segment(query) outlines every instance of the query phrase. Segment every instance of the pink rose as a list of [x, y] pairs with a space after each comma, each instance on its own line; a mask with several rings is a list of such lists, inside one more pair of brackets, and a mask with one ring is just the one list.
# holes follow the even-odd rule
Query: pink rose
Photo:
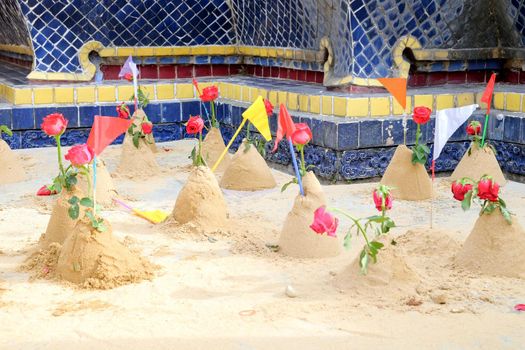
[[312, 230], [319, 234], [327, 233], [327, 235], [332, 237], [336, 237], [336, 233], [339, 221], [339, 220], [328, 212], [326, 210], [325, 205], [317, 209], [314, 214], [314, 222], [309, 226]]
[[151, 134], [152, 132], [153, 124], [150, 122], [146, 122], [142, 123], [142, 130], [145, 135]]
[[[375, 206], [378, 211], [382, 212], [383, 208], [383, 196], [381, 192], [377, 190], [376, 189], [373, 193], [373, 198]], [[389, 210], [392, 208], [393, 200], [393, 199], [389, 192], [385, 199], [385, 210]]]
[[89, 163], [93, 160], [94, 156], [94, 152], [85, 144], [77, 145], [72, 147], [65, 156], [65, 159], [70, 161], [74, 167], [79, 167]]
[[54, 113], [44, 117], [43, 122], [41, 125], [41, 129], [49, 136], [56, 136], [61, 135], [65, 131], [68, 124], [68, 120], [64, 118], [63, 114], [58, 113]]
[[296, 124], [295, 125], [295, 130], [293, 134], [292, 135], [292, 140], [295, 145], [304, 145], [311, 141], [313, 137], [311, 131], [309, 127], [306, 123], [298, 123]]

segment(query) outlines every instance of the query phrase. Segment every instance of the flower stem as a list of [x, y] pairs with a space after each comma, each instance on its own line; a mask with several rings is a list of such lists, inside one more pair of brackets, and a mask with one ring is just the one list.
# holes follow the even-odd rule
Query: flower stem
[[417, 124], [416, 139], [416, 143], [415, 141], [416, 146], [419, 145], [419, 141], [421, 134], [421, 128], [420, 124]]
[[58, 159], [59, 169], [62, 176], [65, 177], [65, 173], [62, 160], [61, 145], [61, 134], [56, 136], [55, 137], [55, 138], [57, 146]]
[[359, 219], [356, 219], [349, 214], [344, 211], [337, 208], [328, 208], [328, 210], [336, 212], [338, 212], [353, 221], [357, 228], [364, 238], [367, 246], [370, 247], [370, 243], [368, 238], [366, 232], [359, 221]]
[[204, 165], [201, 163], [204, 163], [202, 156], [202, 150], [201, 152], [202, 144], [202, 132], [203, 131], [199, 132], [198, 149], [198, 165]]

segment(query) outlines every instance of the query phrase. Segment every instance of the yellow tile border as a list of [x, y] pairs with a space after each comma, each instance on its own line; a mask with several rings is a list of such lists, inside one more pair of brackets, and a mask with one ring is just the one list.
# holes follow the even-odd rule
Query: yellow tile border
[[30, 46], [20, 45], [4, 44], [0, 44], [0, 51], [3, 51], [26, 55], [33, 56], [33, 51]]
[[[367, 95], [342, 96], [326, 94], [304, 94], [279, 90], [269, 90], [248, 84], [230, 83], [222, 81], [201, 83], [202, 87], [214, 84], [220, 87], [220, 97], [240, 102], [249, 103], [253, 101], [255, 97], [260, 95], [269, 99], [276, 109], [281, 102], [289, 107], [290, 111], [297, 111], [341, 117], [358, 118], [401, 116], [404, 112], [391, 95]], [[21, 88], [0, 84], [0, 93], [10, 103], [16, 106], [25, 105], [42, 106], [48, 104], [64, 105], [94, 103], [114, 103], [127, 100], [132, 92], [130, 85], [95, 85], [91, 84], [86, 86], [45, 86]], [[456, 107], [472, 103], [478, 100], [481, 92], [474, 92], [456, 93], [444, 92], [437, 94], [419, 94], [407, 96], [407, 108], [406, 113], [410, 114], [413, 106], [424, 105], [435, 110]], [[189, 83], [173, 83], [159, 82], [159, 83], [143, 85], [143, 89], [148, 92], [151, 101], [159, 102], [198, 99], [194, 87]], [[494, 109], [505, 110], [517, 112], [525, 111], [525, 93], [505, 92], [498, 91], [493, 95]]]

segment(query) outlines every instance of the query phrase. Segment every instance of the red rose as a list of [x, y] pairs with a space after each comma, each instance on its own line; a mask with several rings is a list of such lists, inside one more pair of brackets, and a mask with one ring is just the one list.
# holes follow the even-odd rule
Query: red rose
[[130, 82], [134, 81], [133, 80], [133, 74], [131, 73], [127, 73], [124, 75], [124, 79], [125, 79]]
[[89, 163], [93, 160], [94, 154], [93, 150], [86, 144], [78, 145], [72, 147], [65, 156], [65, 159], [70, 161], [73, 166], [79, 167]]
[[295, 145], [304, 145], [311, 141], [313, 137], [311, 131], [309, 127], [306, 123], [299, 123], [295, 124], [295, 131], [292, 135], [292, 140]]
[[430, 116], [432, 111], [428, 108], [423, 106], [419, 106], [414, 108], [413, 118], [414, 122], [421, 125], [425, 124], [430, 120]]
[[478, 196], [480, 199], [487, 200], [494, 202], [498, 201], [499, 197], [498, 198], [499, 188], [501, 186], [489, 178], [482, 178], [478, 183]]
[[264, 99], [264, 103], [266, 110], [267, 114], [269, 117], [273, 115], [273, 111], [274, 107], [270, 101], [266, 99]]
[[481, 132], [481, 123], [477, 121], [473, 121], [466, 127], [467, 134], [472, 136], [479, 135]]
[[142, 132], [147, 135], [151, 134], [152, 132], [153, 124], [150, 122], [143, 122], [142, 125]]
[[42, 130], [49, 136], [57, 136], [62, 134], [66, 129], [68, 124], [68, 120], [64, 118], [63, 114], [58, 113], [54, 113], [44, 117], [43, 122], [41, 125]]
[[[381, 192], [377, 190], [376, 189], [373, 193], [373, 199], [377, 210], [381, 212], [383, 211], [383, 196]], [[393, 201], [393, 197], [389, 194], [388, 194], [385, 199], [385, 210], [390, 210], [392, 207]]]
[[217, 99], [219, 94], [217, 86], [210, 86], [205, 88], [204, 88], [201, 95], [200, 94], [200, 99], [204, 102], [208, 102], [213, 101]]
[[473, 186], [470, 184], [463, 184], [459, 182], [455, 181], [454, 181], [451, 186], [451, 191], [453, 194], [454, 199], [458, 200], [459, 201], [463, 201], [465, 196], [468, 192], [472, 190]]
[[309, 226], [313, 231], [319, 234], [327, 233], [327, 235], [332, 237], [336, 237], [336, 232], [338, 225], [339, 220], [328, 212], [326, 211], [324, 206], [317, 209], [314, 213], [314, 222]]
[[51, 191], [47, 185], [43, 185], [37, 192], [37, 196], [49, 196], [57, 194], [57, 191], [55, 190]]
[[199, 116], [191, 116], [186, 125], [186, 132], [189, 134], [196, 134], [202, 132], [204, 126], [204, 122], [202, 118]]
[[130, 115], [130, 112], [128, 107], [123, 103], [120, 104], [120, 105], [116, 107], [116, 110], [118, 114], [118, 117], [124, 119], [128, 119]]

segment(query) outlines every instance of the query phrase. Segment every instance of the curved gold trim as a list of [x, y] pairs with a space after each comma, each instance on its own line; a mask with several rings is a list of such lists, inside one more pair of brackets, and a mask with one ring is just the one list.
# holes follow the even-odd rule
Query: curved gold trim
[[41, 80], [59, 80], [88, 81], [92, 79], [96, 72], [96, 68], [89, 60], [89, 53], [93, 51], [98, 52], [101, 57], [125, 57], [129, 56], [144, 57], [173, 56], [188, 56], [197, 55], [224, 56], [235, 55], [290, 59], [311, 62], [322, 62], [324, 54], [323, 50], [320, 51], [272, 47], [240, 46], [227, 45], [227, 46], [216, 45], [194, 46], [182, 47], [178, 46], [168, 47], [104, 47], [99, 41], [91, 41], [84, 44], [80, 49], [78, 53], [79, 60], [82, 68], [82, 73], [69, 73], [32, 71], [28, 76], [29, 79]]
[[22, 45], [1, 44], [0, 45], [0, 51], [3, 51], [26, 55], [33, 56], [33, 53], [30, 47], [23, 45]]

